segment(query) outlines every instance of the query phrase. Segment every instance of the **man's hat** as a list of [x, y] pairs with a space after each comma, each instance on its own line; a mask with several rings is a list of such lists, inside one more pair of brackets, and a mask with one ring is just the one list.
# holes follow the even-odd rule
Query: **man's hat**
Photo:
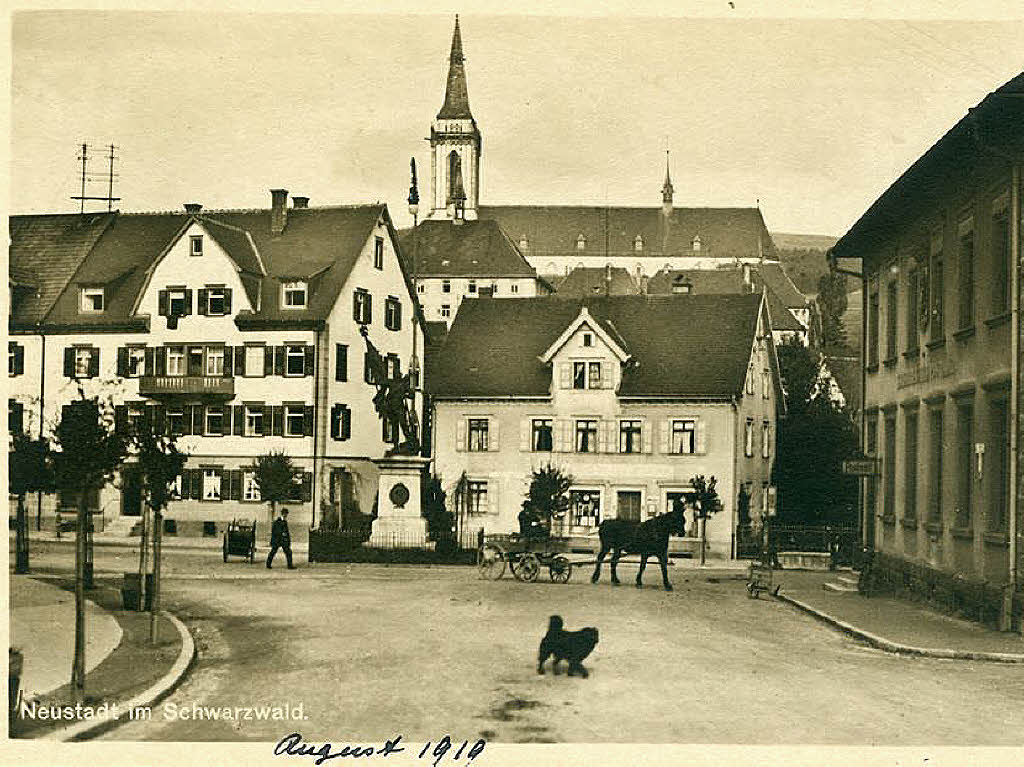
[[287, 508], [282, 508], [281, 513], [281, 514], [286, 516], [289, 513]]

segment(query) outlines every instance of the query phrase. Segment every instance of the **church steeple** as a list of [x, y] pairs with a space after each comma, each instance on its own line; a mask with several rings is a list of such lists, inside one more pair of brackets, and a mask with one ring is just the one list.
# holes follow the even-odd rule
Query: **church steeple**
[[457, 217], [476, 220], [479, 195], [479, 158], [481, 151], [481, 136], [470, 110], [459, 19], [457, 15], [452, 37], [444, 102], [433, 123], [430, 140], [432, 153], [432, 196], [431, 217], [453, 219]]
[[673, 206], [673, 188], [670, 177], [669, 158], [669, 150], [666, 150], [666, 175], [662, 190], [663, 194], [663, 210], [666, 216], [671, 214]]

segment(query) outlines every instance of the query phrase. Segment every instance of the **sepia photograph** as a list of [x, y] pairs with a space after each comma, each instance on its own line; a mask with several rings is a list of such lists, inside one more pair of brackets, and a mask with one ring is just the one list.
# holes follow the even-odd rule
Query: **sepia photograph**
[[9, 69], [7, 246], [8, 718], [6, 751], [31, 764], [292, 763], [367, 761], [461, 767], [472, 764], [963, 764], [965, 759], [1024, 759], [1024, 326], [1024, 12], [1014, 4], [750, 2], [580, 4], [280, 4], [12, 5], [6, 12]]

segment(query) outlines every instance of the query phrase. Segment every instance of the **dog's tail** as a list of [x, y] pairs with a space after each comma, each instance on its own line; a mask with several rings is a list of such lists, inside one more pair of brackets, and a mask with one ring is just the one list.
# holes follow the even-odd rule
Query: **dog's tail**
[[563, 621], [560, 615], [551, 615], [549, 621], [549, 627], [548, 631], [553, 632], [562, 630], [563, 626]]

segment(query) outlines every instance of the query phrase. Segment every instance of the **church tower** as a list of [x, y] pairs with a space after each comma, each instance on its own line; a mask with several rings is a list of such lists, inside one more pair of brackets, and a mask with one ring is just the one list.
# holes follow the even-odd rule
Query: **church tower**
[[432, 124], [430, 140], [431, 150], [432, 202], [430, 217], [434, 219], [476, 220], [479, 201], [479, 160], [481, 152], [481, 136], [470, 110], [459, 21], [456, 15], [451, 49], [444, 104]]

